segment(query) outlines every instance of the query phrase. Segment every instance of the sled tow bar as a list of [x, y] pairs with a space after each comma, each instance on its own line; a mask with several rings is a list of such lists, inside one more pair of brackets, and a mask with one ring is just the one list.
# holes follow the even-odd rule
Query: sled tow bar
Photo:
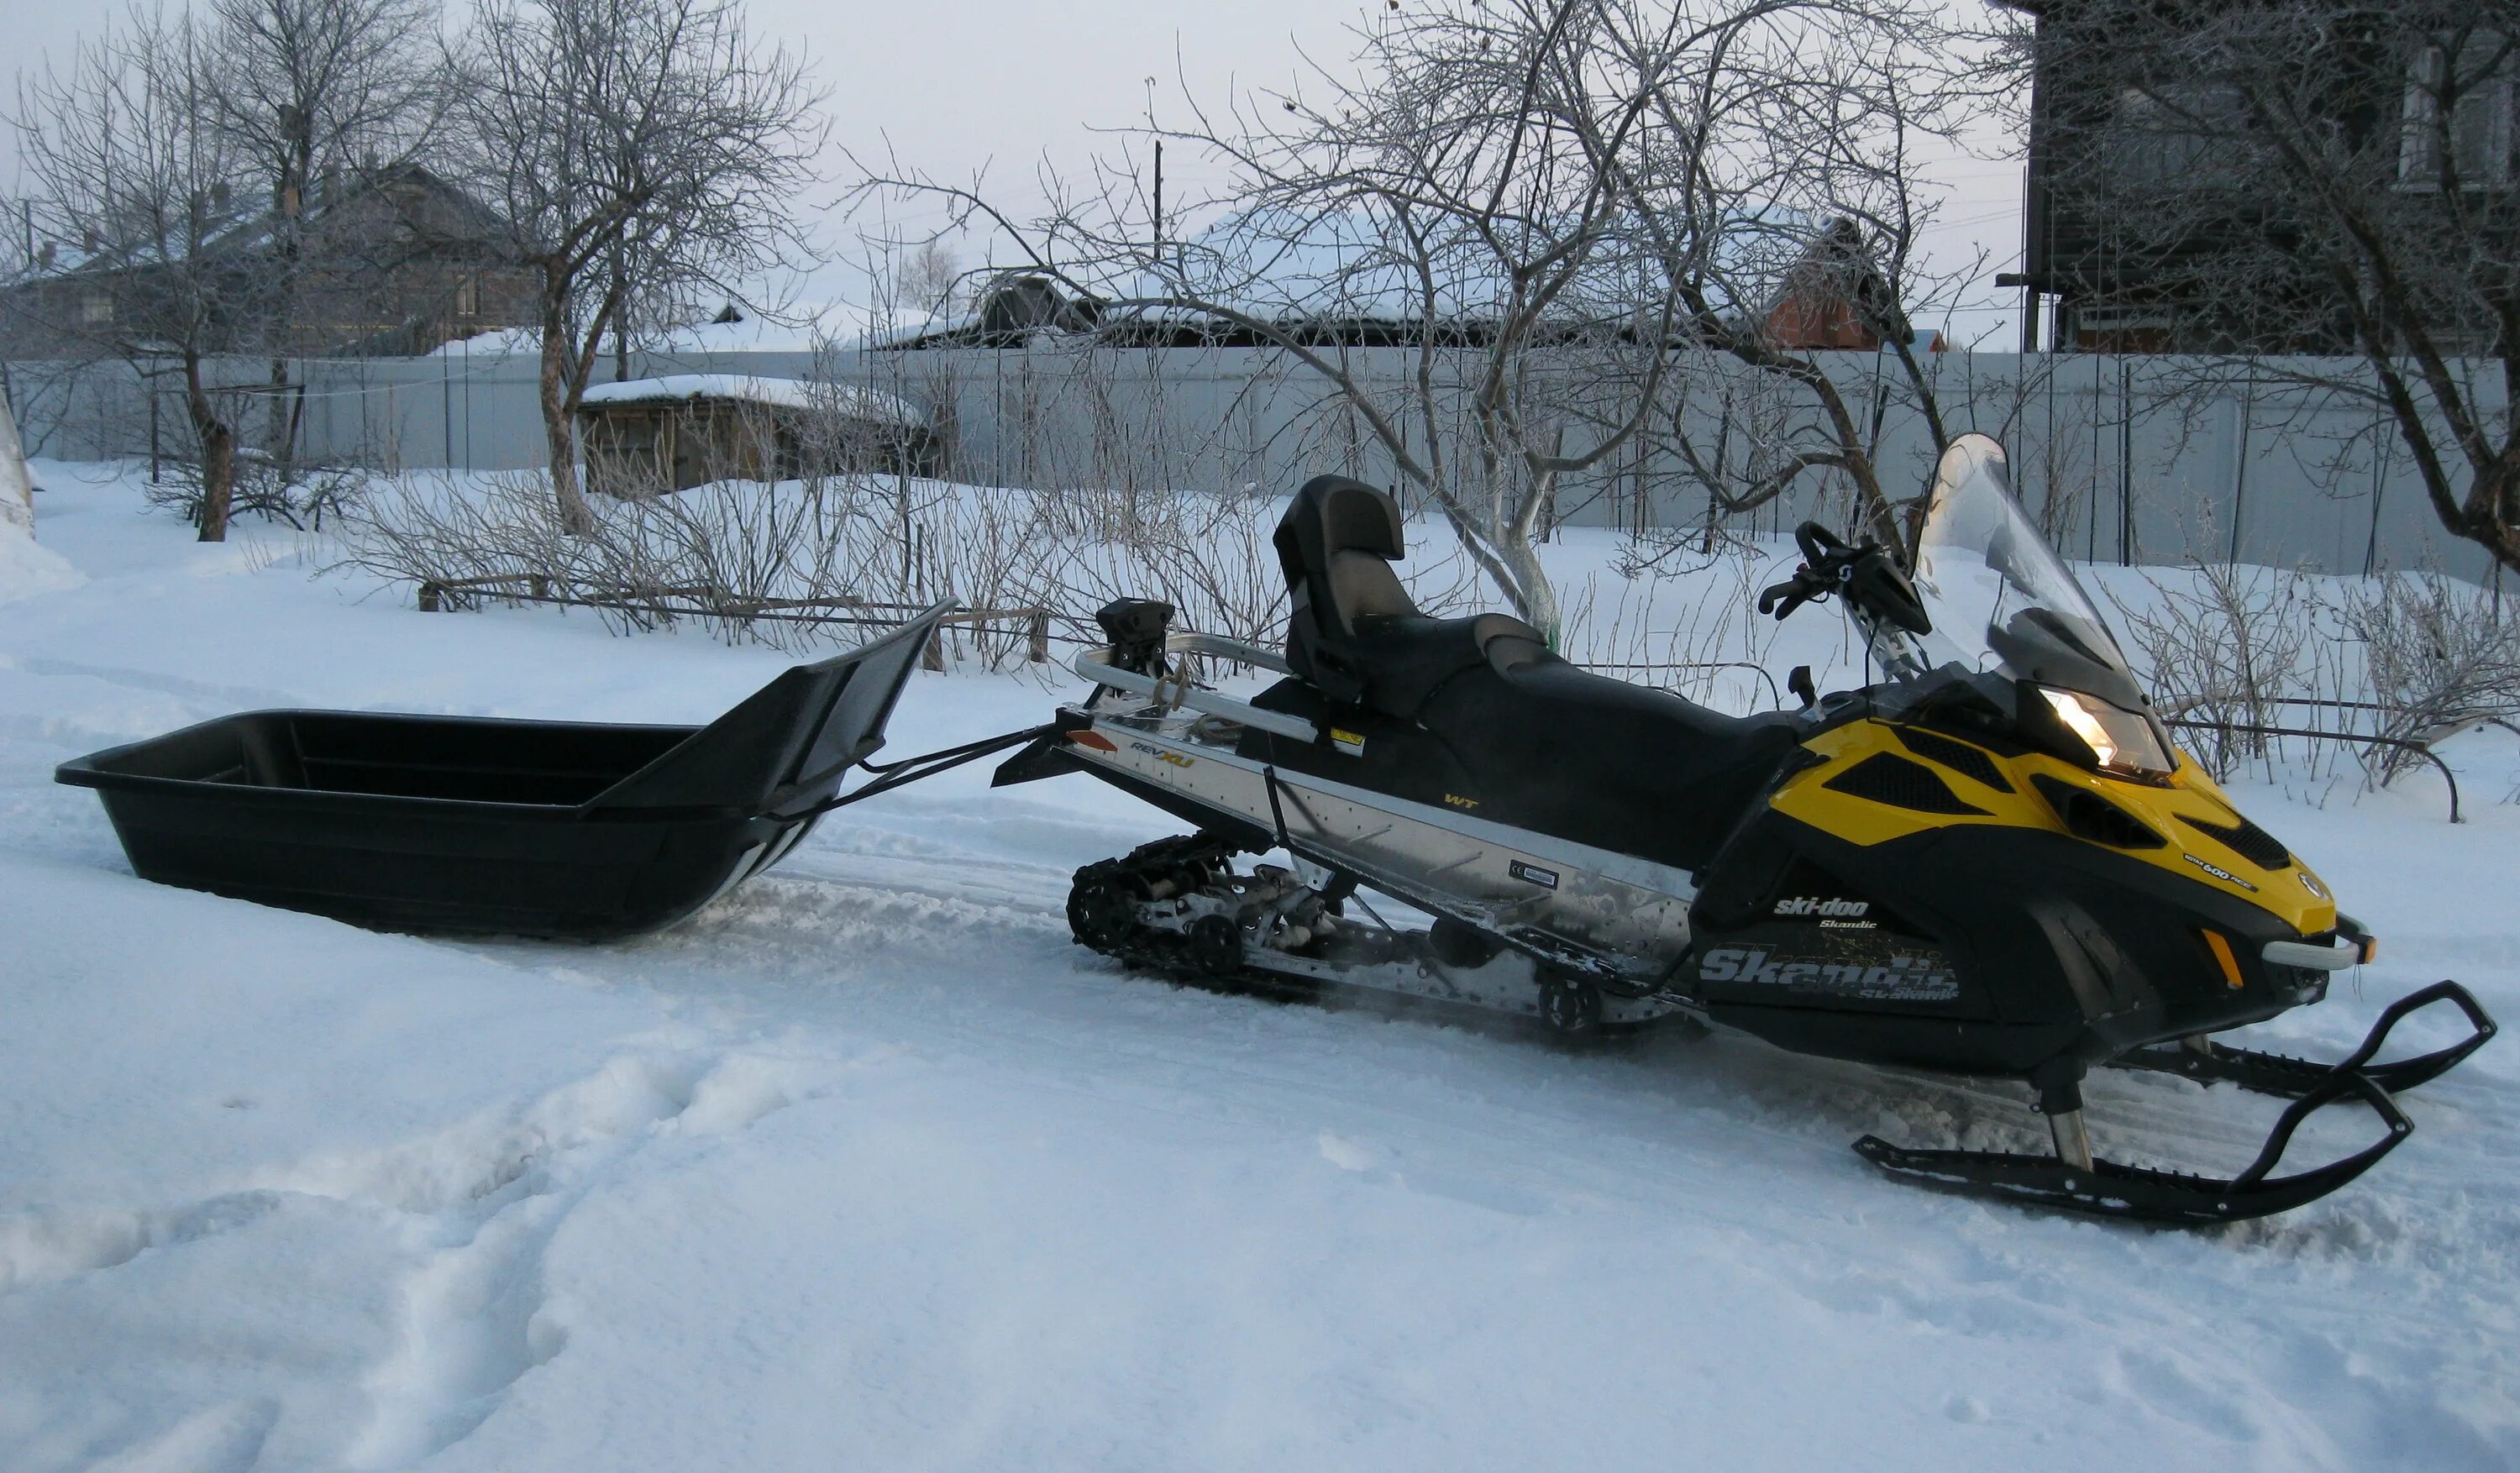
[[832, 797], [808, 808], [766, 816], [789, 819], [815, 817], [898, 788], [1004, 750], [1058, 734], [1061, 729], [1056, 721], [888, 763], [862, 761], [857, 766], [874, 776], [873, 780], [850, 791]]

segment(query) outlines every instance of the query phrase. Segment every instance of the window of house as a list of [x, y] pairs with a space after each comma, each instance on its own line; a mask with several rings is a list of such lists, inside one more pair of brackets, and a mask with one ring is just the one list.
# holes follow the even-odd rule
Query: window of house
[[82, 325], [88, 327], [102, 327], [111, 325], [114, 319], [114, 305], [112, 293], [103, 288], [91, 287], [80, 291], [77, 304], [79, 319]]
[[2400, 163], [2401, 182], [2411, 189], [2438, 189], [2452, 176], [2462, 189], [2507, 184], [2513, 179], [2514, 107], [2515, 45], [2499, 34], [2473, 31], [2458, 40], [2425, 47], [2409, 69]]
[[455, 314], [460, 317], [473, 317], [479, 315], [479, 278], [477, 274], [468, 274], [458, 278], [455, 286], [453, 307]]
[[2225, 83], [2192, 81], [2127, 87], [2120, 92], [2111, 141], [2114, 165], [2123, 177], [2150, 183], [2187, 179], [2217, 156], [2228, 154], [2230, 140], [2241, 130], [2246, 112], [2236, 89]]

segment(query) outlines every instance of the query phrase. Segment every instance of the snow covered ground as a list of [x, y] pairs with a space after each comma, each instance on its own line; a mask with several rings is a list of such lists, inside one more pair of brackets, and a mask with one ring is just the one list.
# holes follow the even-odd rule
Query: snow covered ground
[[[1084, 778], [990, 793], [982, 766], [849, 810], [780, 869], [663, 936], [600, 948], [386, 936], [135, 880], [91, 794], [50, 781], [62, 759], [240, 708], [284, 704], [627, 721], [704, 721], [787, 663], [689, 634], [613, 639], [582, 612], [417, 613], [403, 592], [309, 573], [285, 531], [204, 549], [110, 468], [38, 464], [44, 544], [78, 569], [0, 607], [0, 1466], [11, 1470], [1208, 1468], [2510, 1469], [2520, 1462], [2520, 1055], [2507, 1040], [2408, 1101], [2419, 1133], [2362, 1183], [2289, 1218], [2211, 1232], [2162, 1232], [2026, 1214], [1894, 1185], [1846, 1149], [1856, 1136], [2031, 1143], [2034, 1118], [2017, 1093], [1800, 1059], [1737, 1039], [1670, 1037], [1589, 1056], [1465, 1028], [1215, 996], [1127, 976], [1069, 943], [1058, 912], [1070, 870], [1177, 826]], [[2455, 741], [2473, 822], [2450, 826], [2432, 779], [2357, 802], [2350, 782], [2238, 783], [2240, 802], [2314, 862], [2386, 940], [2382, 962], [2263, 1032], [2272, 1047], [2336, 1055], [2403, 990], [2456, 974], [2507, 1018], [2520, 1014], [2520, 811], [2504, 805], [2520, 751], [2491, 732]], [[2155, 1076], [2108, 1076], [2090, 1089], [2103, 1150], [2236, 1169], [2274, 1114], [2272, 1102]], [[966, 672], [917, 679], [892, 729], [896, 755], [1040, 720], [1056, 687]], [[2364, 1121], [2305, 1130], [2302, 1150], [2347, 1148]]]

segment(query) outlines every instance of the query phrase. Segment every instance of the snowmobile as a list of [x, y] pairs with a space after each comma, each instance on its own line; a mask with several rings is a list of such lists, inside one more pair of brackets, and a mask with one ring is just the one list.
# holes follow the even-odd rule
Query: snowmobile
[[[2448, 980], [2397, 1001], [2347, 1059], [2324, 1065], [2234, 1047], [2212, 1037], [2321, 1000], [2333, 975], [2373, 958], [2376, 944], [2305, 863], [2244, 816], [2168, 736], [2099, 613], [2008, 492], [2001, 447], [1972, 434], [1940, 459], [1912, 561], [1804, 522], [1799, 568], [1757, 601], [1775, 618], [1833, 597], [1854, 619], [1873, 682], [1823, 695], [1794, 671], [1801, 709], [1736, 718], [1569, 663], [1528, 623], [1497, 612], [1444, 620], [1420, 612], [1397, 577], [1404, 523], [1389, 495], [1327, 474], [1301, 487], [1274, 537], [1293, 603], [1283, 651], [1173, 628], [1170, 604], [1122, 600], [1099, 616], [1108, 642], [1074, 662], [1093, 689], [997, 771], [1000, 785], [1082, 770], [1184, 820], [1195, 830], [1078, 870], [1066, 910], [1076, 941], [1136, 966], [1182, 977], [1362, 988], [1522, 1016], [1568, 1037], [1677, 1020], [1739, 1030], [1795, 1052], [2027, 1083], [2049, 1126], [2052, 1155], [1906, 1147], [1867, 1135], [1854, 1148], [1881, 1170], [1921, 1184], [2133, 1220], [2211, 1225], [2289, 1210], [2347, 1184], [2408, 1138], [2412, 1125], [2394, 1096], [2442, 1074], [2486, 1043], [2497, 1026], [2467, 991]], [[2229, 1180], [2124, 1164], [2093, 1154], [2080, 1086], [2095, 1066], [2163, 1071], [2291, 1098], [2253, 1164]], [[2296, 1128], [2323, 1105], [2359, 1101], [2379, 1117], [2379, 1138], [2331, 1164], [2274, 1175]], [[2374, 1062], [2401, 1018], [2441, 1002], [2466, 1013], [2468, 1037], [2428, 1054]], [[1282, 677], [1246, 701], [1199, 678], [1222, 664]], [[1361, 892], [1390, 896], [1432, 919], [1422, 930], [1385, 924]], [[1237, 864], [1282, 850], [1289, 864]]]

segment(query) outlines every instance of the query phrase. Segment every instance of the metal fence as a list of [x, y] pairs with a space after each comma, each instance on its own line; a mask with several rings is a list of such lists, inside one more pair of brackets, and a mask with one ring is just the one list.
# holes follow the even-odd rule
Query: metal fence
[[[2021, 498], [2069, 557], [2144, 563], [2229, 559], [2345, 573], [2423, 565], [2481, 581], [2489, 559], [2441, 531], [2406, 454], [2374, 412], [2306, 392], [2290, 381], [2305, 374], [2350, 374], [2350, 362], [2272, 362], [2254, 379], [2199, 387], [2200, 363], [2167, 356], [1935, 353], [1928, 366], [1946, 424], [1992, 433], [2007, 446]], [[1289, 488], [1324, 469], [1395, 484], [1390, 459], [1310, 373], [1266, 350], [1230, 348], [1075, 350], [1048, 346], [891, 353], [634, 353], [629, 376], [700, 372], [801, 379], [819, 373], [894, 391], [932, 412], [953, 479], [999, 485]], [[533, 357], [472, 353], [461, 343], [425, 359], [309, 360], [291, 365], [285, 404], [273, 402], [268, 361], [218, 364], [223, 391], [266, 400], [245, 425], [248, 443], [282, 424], [303, 456], [390, 468], [528, 469], [544, 458]], [[31, 454], [67, 460], [179, 454], [181, 404], [125, 365], [7, 364], [9, 392]], [[1807, 515], [1845, 516], [1845, 486], [1823, 475], [1757, 513], [1721, 516], [1675, 457], [1628, 455], [1564, 488], [1561, 516], [1570, 524], [1775, 532]], [[1897, 492], [1921, 488], [1931, 460], [1928, 434], [1887, 355], [1826, 353], [1825, 368], [1878, 434], [1884, 480]], [[1361, 382], [1396, 387], [1412, 366], [1405, 349], [1359, 349], [1344, 356]], [[1703, 385], [1689, 412], [1706, 437], [1732, 389], [1756, 390], [1745, 369]]]

